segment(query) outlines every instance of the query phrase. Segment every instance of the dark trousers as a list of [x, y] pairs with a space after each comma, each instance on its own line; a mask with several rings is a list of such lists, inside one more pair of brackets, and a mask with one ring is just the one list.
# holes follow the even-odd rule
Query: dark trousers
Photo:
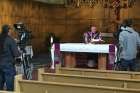
[[11, 64], [9, 64], [5, 65], [7, 64], [1, 66], [0, 64], [0, 90], [3, 90], [4, 86], [5, 83], [6, 85], [6, 90], [9, 91], [13, 91], [14, 89], [14, 77], [16, 73], [15, 67]]
[[137, 64], [136, 59], [129, 60], [121, 59], [120, 68], [122, 71], [137, 71]]

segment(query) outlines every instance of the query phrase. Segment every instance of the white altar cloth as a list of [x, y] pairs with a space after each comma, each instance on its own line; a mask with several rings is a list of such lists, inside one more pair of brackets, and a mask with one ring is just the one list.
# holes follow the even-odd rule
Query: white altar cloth
[[111, 44], [92, 44], [78, 43], [61, 43], [60, 46], [60, 51], [65, 52], [81, 52], [96, 53], [109, 53], [109, 45]]

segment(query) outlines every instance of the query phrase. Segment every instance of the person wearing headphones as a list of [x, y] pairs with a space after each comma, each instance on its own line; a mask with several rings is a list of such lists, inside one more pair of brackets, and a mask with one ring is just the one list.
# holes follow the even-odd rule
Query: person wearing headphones
[[140, 38], [138, 32], [135, 31], [132, 27], [132, 19], [126, 19], [123, 21], [124, 27], [121, 28], [122, 30], [119, 35], [119, 41], [120, 57], [120, 63], [121, 61], [120, 65], [120, 69], [123, 71], [137, 71], [137, 64], [136, 60], [137, 52], [137, 48], [140, 47]]

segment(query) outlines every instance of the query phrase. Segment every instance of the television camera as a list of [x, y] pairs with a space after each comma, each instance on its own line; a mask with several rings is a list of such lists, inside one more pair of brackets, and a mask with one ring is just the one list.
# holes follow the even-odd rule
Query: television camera
[[14, 28], [16, 32], [18, 32], [19, 41], [18, 44], [20, 46], [27, 46], [29, 43], [29, 39], [30, 41], [31, 35], [30, 36], [31, 32], [29, 32], [23, 23], [16, 23], [15, 25], [14, 23]]
[[32, 48], [30, 42], [29, 42], [31, 38], [31, 32], [28, 31], [26, 27], [23, 23], [19, 22], [20, 23], [17, 23], [13, 25], [14, 29], [18, 34], [18, 40], [17, 44], [19, 48], [19, 49], [21, 52], [21, 57], [16, 59], [17, 63], [20, 63], [22, 68], [23, 68], [23, 71], [26, 79], [32, 79], [32, 71], [33, 67], [32, 69], [33, 65], [30, 63], [31, 57], [32, 59], [33, 53]]

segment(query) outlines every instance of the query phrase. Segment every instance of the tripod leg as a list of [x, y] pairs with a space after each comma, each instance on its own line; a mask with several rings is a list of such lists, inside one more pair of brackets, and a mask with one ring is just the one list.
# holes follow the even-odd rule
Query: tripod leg
[[26, 71], [27, 79], [30, 79], [28, 80], [32, 79], [32, 69], [31, 65], [29, 61], [29, 56], [27, 54], [25, 58], [26, 62], [25, 60], [26, 64]]
[[29, 60], [30, 60], [28, 55], [27, 57], [27, 61], [26, 61], [28, 65], [28, 78], [31, 79], [32, 79], [32, 68], [33, 70], [32, 65]]
[[26, 78], [26, 79], [31, 80], [32, 78], [32, 70], [31, 65], [29, 61], [29, 56], [25, 55], [23, 58], [23, 64], [24, 74]]
[[23, 66], [25, 78], [27, 79], [26, 67], [26, 64], [24, 58], [23, 61]]

